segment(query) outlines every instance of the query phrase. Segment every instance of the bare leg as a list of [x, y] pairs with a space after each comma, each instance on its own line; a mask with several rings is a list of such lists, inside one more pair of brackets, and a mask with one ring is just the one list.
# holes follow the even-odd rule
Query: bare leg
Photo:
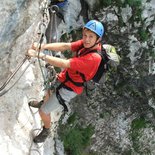
[[[44, 142], [50, 133], [51, 121], [50, 113], [48, 114], [44, 113], [41, 109], [39, 109], [39, 113], [44, 125], [42, 130], [39, 134], [38, 136], [37, 134], [36, 138], [35, 136], [33, 140], [35, 143], [40, 143]], [[43, 99], [43, 103], [47, 104], [45, 103], [48, 101], [51, 94], [51, 92], [49, 89], [48, 92], [47, 90]]]
[[46, 103], [51, 95], [51, 90], [47, 90], [45, 93], [45, 96], [43, 97], [44, 103]]
[[44, 98], [43, 96], [43, 100], [39, 101], [37, 101], [33, 100], [28, 103], [29, 106], [36, 108], [40, 108], [42, 105], [43, 104], [47, 102], [52, 92], [50, 91], [52, 90], [47, 90], [45, 93]]
[[40, 108], [39, 113], [41, 118], [44, 124], [45, 129], [46, 128], [50, 128], [51, 124], [51, 118], [50, 114], [46, 114], [43, 112], [42, 111]]
[[49, 135], [50, 133], [51, 119], [50, 114], [45, 114], [40, 108], [39, 113], [41, 118], [44, 124], [42, 131], [38, 134], [40, 135], [38, 135], [35, 137], [34, 137], [33, 141], [36, 143], [40, 143], [44, 142]]
[[[41, 118], [44, 124], [45, 129], [46, 128], [50, 128], [51, 124], [51, 118], [50, 114], [46, 114], [43, 112], [42, 111], [40, 108], [39, 113]], [[45, 95], [43, 101], [44, 99], [44, 103], [46, 103], [49, 99], [49, 98], [51, 95], [51, 90], [47, 90], [49, 91], [46, 91]]]

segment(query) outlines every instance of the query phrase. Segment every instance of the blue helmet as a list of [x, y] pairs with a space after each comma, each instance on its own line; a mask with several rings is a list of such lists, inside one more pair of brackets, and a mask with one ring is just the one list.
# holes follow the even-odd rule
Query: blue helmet
[[87, 24], [83, 27], [89, 29], [90, 30], [96, 34], [101, 38], [103, 36], [104, 32], [104, 28], [101, 22], [95, 20], [91, 20], [87, 23], [85, 23]]

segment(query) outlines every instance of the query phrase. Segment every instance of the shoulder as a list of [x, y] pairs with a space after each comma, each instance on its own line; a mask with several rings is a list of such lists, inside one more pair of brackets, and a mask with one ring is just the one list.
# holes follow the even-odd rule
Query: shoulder
[[83, 40], [82, 39], [80, 40], [78, 40], [70, 43], [73, 45], [83, 45]]
[[100, 54], [96, 52], [91, 52], [93, 53], [89, 53], [80, 57], [79, 58], [79, 59], [83, 59], [84, 61], [88, 63], [89, 62], [91, 64], [95, 64], [101, 61], [101, 59], [102, 59]]
[[101, 58], [100, 52], [96, 52], [98, 51], [94, 52], [87, 55], [90, 55], [93, 59], [99, 61], [97, 60], [101, 60], [102, 56]]

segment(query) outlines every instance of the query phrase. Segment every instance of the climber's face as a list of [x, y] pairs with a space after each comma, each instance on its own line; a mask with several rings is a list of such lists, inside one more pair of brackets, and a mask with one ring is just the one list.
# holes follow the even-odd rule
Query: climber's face
[[93, 32], [85, 28], [83, 30], [83, 44], [85, 48], [89, 48], [93, 46], [94, 44], [95, 46], [95, 44], [98, 40], [98, 39], [97, 35]]

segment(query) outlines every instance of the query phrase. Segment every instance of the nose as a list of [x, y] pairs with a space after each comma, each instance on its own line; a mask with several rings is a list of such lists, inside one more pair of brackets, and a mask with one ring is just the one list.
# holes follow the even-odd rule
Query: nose
[[89, 37], [87, 35], [85, 38], [86, 43], [87, 42], [89, 41]]

